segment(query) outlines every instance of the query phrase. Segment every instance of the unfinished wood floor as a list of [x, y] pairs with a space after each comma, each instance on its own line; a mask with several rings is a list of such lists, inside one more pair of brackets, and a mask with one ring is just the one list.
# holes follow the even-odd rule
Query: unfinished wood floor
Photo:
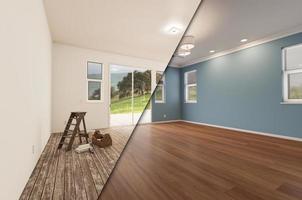
[[77, 154], [74, 150], [66, 152], [63, 148], [59, 150], [57, 148], [60, 138], [60, 134], [52, 134], [22, 194], [20, 198], [22, 200], [38, 200], [43, 199], [64, 200], [87, 200], [96, 200], [109, 176], [134, 127], [132, 126], [125, 126], [103, 130], [103, 133], [110, 133], [113, 140], [113, 145], [104, 149], [95, 147], [95, 154], [88, 153]]
[[302, 200], [302, 142], [297, 142], [227, 130], [202, 126], [181, 122], [173, 123], [146, 125], [137, 127], [115, 169], [98, 199], [105, 200], [202, 200]]

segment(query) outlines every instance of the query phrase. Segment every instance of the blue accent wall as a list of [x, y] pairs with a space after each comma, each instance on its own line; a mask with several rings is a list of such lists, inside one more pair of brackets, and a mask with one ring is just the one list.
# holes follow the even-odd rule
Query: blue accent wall
[[[302, 43], [302, 33], [286, 37], [220, 57], [189, 66], [181, 69], [166, 70], [167, 79], [172, 78], [176, 82], [172, 76], [178, 76], [180, 86], [179, 94], [180, 100], [176, 100], [178, 95], [174, 95], [177, 86], [173, 84], [167, 84], [167, 100], [173, 99], [174, 105], [168, 105], [170, 101], [160, 106], [154, 106], [153, 113], [154, 119], [159, 120], [164, 120], [160, 117], [163, 112], [171, 112], [172, 115], [179, 101], [181, 110], [172, 118], [178, 118], [180, 112], [180, 118], [184, 120], [249, 130], [302, 138], [302, 104], [281, 104], [282, 100], [282, 48], [297, 44]], [[197, 69], [197, 82], [198, 98], [197, 103], [184, 103], [184, 86], [183, 77], [185, 72]], [[173, 98], [168, 96], [174, 94]], [[179, 76], [176, 75], [179, 70]]]
[[[166, 71], [165, 72], [165, 97], [166, 99], [165, 103], [155, 103], [155, 99], [153, 94], [152, 103], [152, 121], [157, 121], [176, 120], [181, 119], [181, 104], [180, 89], [181, 85], [180, 84], [179, 77], [180, 69], [176, 68], [167, 67]], [[166, 118], [163, 116], [166, 115]]]
[[[263, 132], [272, 133], [288, 136], [298, 137], [302, 137], [302, 105], [288, 105], [280, 104], [282, 101], [282, 48], [297, 44], [302, 43], [302, 33], [300, 33], [240, 51], [193, 65], [182, 69], [181, 72], [182, 79], [184, 72], [197, 68], [198, 99], [198, 103], [194, 104], [190, 104], [182, 103], [182, 119], [198, 122]], [[183, 103], [184, 96], [182, 92], [181, 98]], [[180, 91], [183, 91], [183, 84]]]

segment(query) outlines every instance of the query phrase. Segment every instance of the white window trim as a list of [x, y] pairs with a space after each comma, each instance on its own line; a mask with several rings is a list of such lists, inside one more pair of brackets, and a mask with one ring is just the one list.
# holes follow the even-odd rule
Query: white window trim
[[[283, 91], [283, 102], [280, 103], [283, 104], [302, 104], [302, 99], [289, 99], [288, 97], [289, 93], [288, 89], [288, 78], [290, 74], [293, 74], [302, 73], [302, 69], [298, 69], [286, 70], [286, 49], [291, 47], [298, 46], [298, 45], [293, 45], [295, 46], [290, 46], [286, 48], [282, 49], [282, 67]], [[298, 44], [300, 45], [302, 44]]]
[[[162, 84], [157, 84], [156, 88], [157, 90], [158, 86], [161, 86], [162, 88], [162, 98], [161, 100], [157, 100], [156, 98], [156, 94], [155, 95], [155, 103], [164, 103], [166, 102], [165, 93], [165, 76], [164, 72], [160, 72], [162, 73]], [[155, 72], [157, 73], [160, 71]], [[155, 78], [156, 80], [156, 75]], [[156, 93], [156, 90], [155, 92]]]
[[191, 87], [196, 86], [197, 89], [197, 85], [198, 84], [187, 84], [185, 87], [185, 103], [197, 103], [197, 99], [195, 100], [189, 100], [188, 97], [188, 91], [189, 87]]
[[164, 84], [160, 84], [156, 87], [157, 89], [159, 85], [160, 86], [162, 87], [162, 100], [157, 100], [156, 98], [156, 94], [155, 97], [155, 103], [165, 103], [165, 88]]
[[[197, 103], [197, 98], [199, 97], [196, 97], [196, 100], [189, 100], [188, 97], [188, 88], [191, 87], [195, 86], [197, 90], [197, 80], [196, 78], [196, 83], [194, 84], [187, 84], [187, 80], [188, 74], [193, 73], [197, 73], [197, 70], [192, 70], [190, 71], [185, 72], [184, 77], [184, 82], [185, 88], [184, 86], [185, 93], [185, 97], [184, 102], [187, 103]], [[196, 92], [197, 94], [197, 91]]]
[[[87, 61], [86, 66], [86, 102], [91, 103], [102, 103], [103, 101], [103, 88], [104, 72], [104, 64], [99, 62], [91, 61]], [[88, 63], [93, 63], [100, 64], [102, 65], [101, 70], [102, 75], [101, 80], [99, 79], [89, 79], [88, 76]], [[99, 82], [100, 86], [100, 100], [89, 100], [89, 81], [98, 82]]]

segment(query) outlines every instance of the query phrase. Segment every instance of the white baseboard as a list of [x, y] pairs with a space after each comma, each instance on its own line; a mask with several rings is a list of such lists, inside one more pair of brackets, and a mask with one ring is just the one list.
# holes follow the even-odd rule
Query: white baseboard
[[276, 134], [260, 132], [256, 131], [254, 131], [243, 129], [229, 127], [217, 125], [204, 123], [198, 122], [189, 121], [185, 120], [177, 120], [180, 121], [185, 122], [193, 124], [207, 126], [212, 127], [225, 129], [237, 131], [248, 133], [260, 135], [272, 137], [284, 139], [288, 140], [292, 140], [302, 142], [302, 138], [293, 137], [289, 136], [284, 136]]

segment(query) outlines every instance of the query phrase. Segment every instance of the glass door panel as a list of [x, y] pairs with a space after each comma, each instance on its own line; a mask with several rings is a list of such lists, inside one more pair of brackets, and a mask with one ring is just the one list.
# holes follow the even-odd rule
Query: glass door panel
[[133, 124], [132, 107], [132, 86], [133, 80], [132, 75], [133, 77], [132, 69], [128, 67], [121, 66], [115, 65], [111, 65], [110, 67], [111, 85], [111, 102], [110, 109], [110, 126], [114, 126], [129, 125]]
[[[129, 67], [117, 65], [110, 65], [111, 89], [110, 126], [114, 126], [133, 125], [137, 123], [140, 118], [140, 122], [143, 123], [151, 122], [151, 107], [148, 105], [148, 109], [144, 112], [146, 106], [151, 96], [151, 70], [145, 70], [137, 69]], [[141, 116], [143, 112], [145, 113], [142, 119]]]
[[[145, 110], [146, 107], [151, 96], [151, 70], [135, 70], [133, 74], [134, 78], [134, 96], [133, 111], [134, 121], [135, 125], [140, 119], [140, 123], [146, 123], [151, 122], [151, 111], [150, 106]], [[141, 116], [144, 112], [144, 116], [142, 118]]]

